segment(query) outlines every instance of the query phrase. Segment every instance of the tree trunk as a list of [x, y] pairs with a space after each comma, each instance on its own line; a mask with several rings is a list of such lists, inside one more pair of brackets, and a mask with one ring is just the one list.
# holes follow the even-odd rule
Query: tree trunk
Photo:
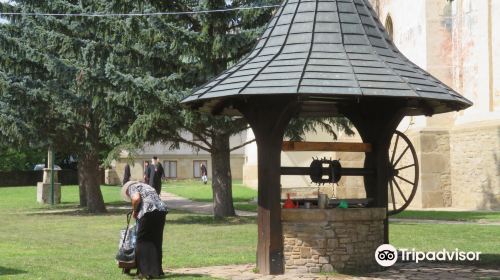
[[95, 151], [89, 151], [83, 155], [80, 159], [79, 164], [81, 167], [84, 185], [86, 192], [87, 205], [89, 213], [102, 213], [106, 212], [103, 197], [100, 188], [100, 181], [99, 162], [98, 153]]
[[87, 205], [87, 195], [85, 186], [87, 185], [86, 180], [86, 176], [84, 175], [84, 171], [80, 162], [77, 167], [78, 171], [79, 194], [79, 199], [81, 208], [82, 207], [86, 207]]
[[218, 134], [212, 138], [212, 150], [211, 154], [212, 164], [212, 186], [214, 210], [214, 217], [219, 218], [231, 216], [235, 216], [235, 212], [233, 204], [232, 189], [232, 179], [230, 165], [230, 149], [229, 140], [230, 136], [226, 134]]

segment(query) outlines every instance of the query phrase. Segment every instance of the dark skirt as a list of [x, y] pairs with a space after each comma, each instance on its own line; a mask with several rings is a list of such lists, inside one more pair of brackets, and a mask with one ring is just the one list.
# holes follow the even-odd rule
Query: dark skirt
[[144, 276], [151, 276], [156, 277], [163, 275], [162, 264], [162, 254], [163, 232], [164, 229], [166, 212], [160, 211], [153, 211], [145, 214], [138, 222], [138, 228], [135, 255], [136, 253], [136, 262], [139, 273]]

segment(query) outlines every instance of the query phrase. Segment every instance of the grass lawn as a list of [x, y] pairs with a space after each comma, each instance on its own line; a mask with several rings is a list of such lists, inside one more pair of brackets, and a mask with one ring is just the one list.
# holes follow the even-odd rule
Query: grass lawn
[[[89, 215], [77, 207], [78, 189], [74, 185], [62, 188], [62, 204], [55, 207], [43, 206], [36, 203], [36, 187], [0, 188], [0, 210], [3, 215], [0, 233], [0, 278], [15, 279], [130, 279], [130, 277], [122, 275], [114, 260], [119, 239], [119, 230], [125, 227], [125, 218], [126, 210], [110, 209], [109, 213], [104, 215]], [[248, 263], [255, 262], [256, 227], [254, 218], [238, 218], [216, 221], [210, 216], [171, 211], [167, 217], [164, 240], [164, 266], [172, 268]], [[107, 205], [126, 206], [120, 200], [119, 187], [102, 186], [103, 194]], [[167, 279], [212, 279], [197, 275], [189, 276], [170, 275]], [[64, 210], [69, 212], [55, 214], [52, 210]]]
[[394, 223], [389, 226], [390, 237], [388, 242], [397, 248], [405, 248], [410, 250], [414, 248], [419, 251], [438, 251], [445, 248], [452, 251], [456, 248], [462, 251], [477, 251], [482, 252], [480, 259], [482, 265], [493, 265], [498, 268], [500, 264], [500, 239], [498, 236], [500, 232], [500, 226], [484, 225], [479, 225], [441, 224], [414, 224]]
[[443, 220], [458, 221], [477, 221], [496, 222], [500, 222], [500, 212], [488, 211], [480, 211], [482, 212], [474, 211], [428, 211], [410, 210], [406, 210], [394, 216], [394, 218], [417, 219]]
[[[0, 188], [0, 212], [3, 213], [0, 234], [0, 278], [5, 279], [127, 279], [116, 266], [114, 259], [117, 249], [119, 230], [125, 226], [125, 211], [109, 207], [109, 213], [102, 215], [88, 215], [84, 210], [77, 207], [78, 191], [76, 186], [63, 187], [62, 196], [63, 204], [55, 207], [43, 206], [36, 203], [36, 188], [32, 187]], [[257, 234], [256, 218], [234, 218], [216, 222], [211, 216], [172, 211], [167, 217], [164, 240], [164, 266], [172, 268], [249, 263], [254, 263]], [[484, 225], [459, 225], [395, 223], [390, 225], [390, 242], [397, 247], [421, 250], [453, 249], [482, 251], [482, 264], [500, 264], [500, 226]], [[120, 200], [118, 187], [102, 186], [105, 201], [109, 206], [126, 206]], [[168, 275], [167, 279], [211, 279], [198, 275]], [[54, 210], [63, 210], [67, 212], [54, 213]]]
[[[209, 181], [205, 186], [201, 181], [191, 180], [180, 180], [176, 181], [169, 181], [163, 184], [163, 190], [195, 201], [206, 202], [212, 202], [213, 200], [212, 196], [211, 181]], [[234, 180], [232, 187], [234, 207], [238, 210], [257, 212], [257, 204], [253, 201], [257, 196], [257, 191], [242, 184], [241, 180]]]

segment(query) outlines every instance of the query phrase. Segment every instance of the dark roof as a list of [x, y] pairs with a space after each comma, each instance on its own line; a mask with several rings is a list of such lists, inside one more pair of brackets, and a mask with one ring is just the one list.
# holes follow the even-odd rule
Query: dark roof
[[248, 96], [277, 95], [298, 95], [304, 104], [309, 100], [320, 100], [328, 102], [352, 102], [366, 97], [367, 99], [385, 97], [413, 100], [411, 106], [421, 106], [432, 112], [419, 111], [414, 114], [431, 114], [463, 109], [469, 107], [472, 103], [410, 61], [396, 48], [378, 19], [368, 0], [285, 0], [268, 25], [252, 52], [238, 63], [208, 83], [199, 88], [182, 102], [194, 107], [211, 110], [222, 102]]

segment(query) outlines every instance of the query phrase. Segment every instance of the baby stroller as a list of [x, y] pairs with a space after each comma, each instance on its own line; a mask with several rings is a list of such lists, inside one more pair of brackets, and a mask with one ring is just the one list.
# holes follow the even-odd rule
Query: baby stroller
[[127, 215], [127, 228], [120, 231], [121, 237], [119, 243], [119, 250], [116, 256], [116, 260], [119, 268], [123, 269], [121, 273], [130, 274], [131, 269], [136, 269], [135, 254], [135, 250], [137, 230], [137, 225], [130, 227], [130, 223], [132, 212], [128, 212]]

